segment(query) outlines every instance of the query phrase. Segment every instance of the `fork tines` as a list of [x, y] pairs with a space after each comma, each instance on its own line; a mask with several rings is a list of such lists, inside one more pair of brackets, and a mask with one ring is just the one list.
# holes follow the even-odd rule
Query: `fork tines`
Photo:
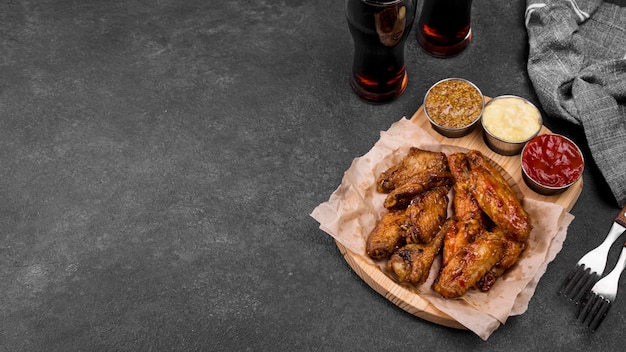
[[593, 285], [590, 292], [586, 295], [584, 300], [581, 302], [577, 317], [579, 321], [588, 326], [594, 332], [603, 320], [617, 296], [618, 288], [620, 277], [626, 266], [626, 243], [623, 244], [622, 250], [617, 263], [613, 270], [603, 278]]
[[580, 264], [566, 277], [559, 290], [560, 294], [571, 299], [573, 302], [579, 303], [580, 301], [591, 288], [600, 278], [599, 274], [595, 272], [591, 272], [591, 269], [586, 267], [584, 264]]
[[605, 298], [601, 295], [596, 294], [592, 292], [589, 292], [580, 306], [577, 317], [580, 322], [587, 326], [593, 331], [595, 331], [605, 318], [611, 306], [611, 301]]
[[617, 240], [620, 235], [626, 231], [626, 206], [625, 206], [618, 215], [612, 225], [604, 241], [598, 246], [585, 254], [578, 262], [576, 267], [566, 278], [566, 279], [559, 289], [559, 293], [569, 298], [577, 304], [600, 278], [604, 271], [608, 254], [613, 243]]

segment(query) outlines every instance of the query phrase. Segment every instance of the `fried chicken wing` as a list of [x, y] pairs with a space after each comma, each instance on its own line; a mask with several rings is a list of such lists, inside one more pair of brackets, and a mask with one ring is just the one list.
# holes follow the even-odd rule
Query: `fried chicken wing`
[[507, 236], [512, 236], [517, 241], [525, 243], [527, 240], [532, 228], [529, 217], [515, 194], [508, 183], [496, 167], [478, 151], [473, 150], [467, 153], [471, 170], [469, 175], [470, 189], [480, 207], [495, 224], [503, 229], [507, 232]]
[[484, 214], [480, 208], [476, 200], [470, 191], [469, 177], [470, 167], [466, 153], [455, 153], [448, 156], [448, 161], [449, 167], [455, 181], [454, 184], [454, 191], [453, 206], [456, 218], [461, 221], [473, 219], [484, 221]]
[[440, 175], [445, 172], [449, 172], [445, 153], [428, 151], [412, 147], [404, 158], [397, 164], [384, 171], [377, 179], [377, 190], [382, 193], [388, 193], [399, 187], [408, 183], [425, 182], [431, 178], [431, 175]]
[[508, 184], [503, 184], [497, 177], [482, 166], [473, 167], [470, 173], [471, 192], [477, 201], [480, 207], [495, 224], [503, 229], [509, 235], [517, 241], [522, 242], [526, 242], [532, 228], [529, 217], [517, 197]]
[[416, 196], [431, 189], [439, 187], [450, 186], [454, 181], [449, 172], [443, 172], [439, 174], [428, 175], [421, 177], [416, 177], [409, 180], [408, 183], [402, 185], [392, 190], [386, 198], [383, 206], [388, 209], [403, 209], [407, 207]]
[[527, 244], [509, 239], [505, 239], [503, 245], [503, 255], [499, 262], [494, 265], [490, 271], [486, 273], [477, 286], [482, 291], [489, 291], [495, 282], [496, 282], [497, 278], [503, 275], [507, 269], [514, 265], [525, 248]]
[[504, 186], [509, 187], [511, 186], [508, 183], [497, 168], [478, 150], [470, 150], [467, 154], [467, 159], [471, 168], [481, 167], [487, 170], [494, 178], [498, 182]]
[[446, 221], [437, 234], [433, 237], [431, 241], [426, 244], [411, 243], [404, 246], [397, 250], [390, 258], [387, 263], [387, 269], [391, 272], [395, 274], [400, 282], [405, 282], [420, 285], [426, 281], [429, 275], [431, 267], [435, 257], [439, 252], [442, 246], [442, 242], [445, 235], [448, 230], [448, 226], [453, 223], [450, 221]]
[[449, 200], [447, 195], [449, 191], [449, 187], [436, 187], [418, 195], [411, 202], [406, 211], [409, 219], [409, 224], [407, 234], [407, 243], [429, 243], [437, 233], [446, 219]]
[[400, 247], [405, 244], [406, 230], [408, 226], [408, 217], [405, 211], [401, 210], [386, 213], [381, 219], [371, 233], [370, 233], [366, 242], [366, 253], [373, 259], [378, 260], [388, 258], [396, 250]]
[[466, 246], [442, 268], [438, 277], [433, 285], [433, 289], [445, 298], [453, 298], [461, 296], [469, 289], [475, 286], [485, 275], [499, 261], [502, 256], [504, 251], [501, 236], [487, 232], [483, 232], [475, 241]]
[[442, 256], [442, 266], [445, 266], [467, 246], [474, 241], [477, 236], [484, 230], [480, 222], [475, 219], [468, 219], [470, 220], [456, 221], [454, 222], [453, 226], [449, 226], [448, 230], [444, 238]]
[[504, 243], [504, 253], [502, 259], [496, 264], [496, 268], [497, 268], [503, 271], [509, 268], [515, 264], [521, 254], [525, 249], [527, 244], [523, 242], [516, 241], [511, 239], [506, 239]]

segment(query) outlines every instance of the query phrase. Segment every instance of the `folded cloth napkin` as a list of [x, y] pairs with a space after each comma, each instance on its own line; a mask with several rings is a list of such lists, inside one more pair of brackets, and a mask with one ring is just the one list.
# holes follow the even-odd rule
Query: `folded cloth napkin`
[[525, 19], [529, 42], [528, 72], [544, 111], [550, 116], [558, 117], [582, 126], [593, 158], [602, 173], [619, 205], [626, 204], [626, 116], [626, 8], [598, 0], [527, 0]]

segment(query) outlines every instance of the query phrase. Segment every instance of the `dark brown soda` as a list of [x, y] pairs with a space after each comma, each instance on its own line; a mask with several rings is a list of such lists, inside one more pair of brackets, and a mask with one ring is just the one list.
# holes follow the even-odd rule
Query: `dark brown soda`
[[404, 61], [404, 47], [406, 39], [414, 22], [415, 12], [414, 6], [404, 8], [401, 12], [404, 16], [403, 20], [396, 18], [400, 8], [405, 6], [402, 1], [394, 1], [395, 5], [391, 7], [373, 4], [366, 1], [353, 0], [347, 2], [346, 16], [354, 44], [354, 58], [350, 83], [358, 96], [371, 103], [383, 103], [394, 99], [403, 93], [408, 82]]
[[424, 0], [422, 11], [418, 23], [416, 33], [418, 42], [426, 52], [437, 57], [450, 57], [456, 55], [468, 46], [472, 38], [471, 23], [471, 0]]

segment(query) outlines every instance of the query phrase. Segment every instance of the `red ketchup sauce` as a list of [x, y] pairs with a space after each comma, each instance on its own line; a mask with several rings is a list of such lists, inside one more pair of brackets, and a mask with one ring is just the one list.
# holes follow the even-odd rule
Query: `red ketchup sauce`
[[552, 187], [561, 187], [566, 186], [574, 182], [579, 178], [583, 171], [584, 165], [584, 161], [579, 149], [575, 144], [568, 139], [559, 135], [548, 134], [538, 136], [529, 141], [524, 150], [522, 156], [522, 166], [527, 175], [538, 183], [545, 186]]

